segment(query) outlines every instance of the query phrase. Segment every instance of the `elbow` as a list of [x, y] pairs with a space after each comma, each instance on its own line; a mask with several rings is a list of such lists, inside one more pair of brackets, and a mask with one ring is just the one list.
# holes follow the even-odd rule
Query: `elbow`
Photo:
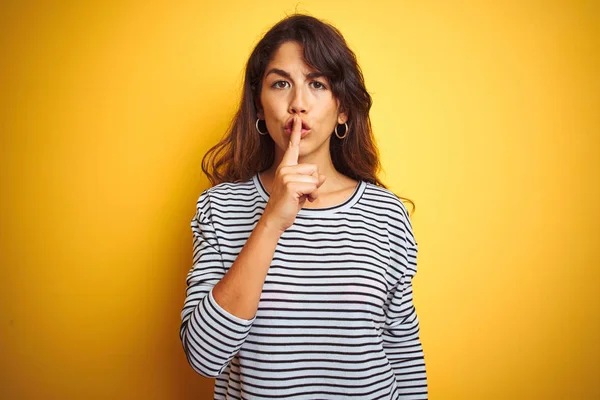
[[222, 374], [228, 365], [228, 362], [223, 363], [223, 360], [215, 360], [208, 352], [203, 349], [196, 343], [190, 343], [188, 339], [187, 329], [183, 332], [182, 341], [183, 347], [186, 358], [189, 364], [195, 372], [204, 377], [211, 378], [215, 378]]
[[195, 372], [204, 377], [209, 378], [215, 378], [219, 376], [225, 368], [227, 366], [223, 366], [218, 370], [210, 367], [186, 352], [187, 359], [189, 364]]
[[187, 359], [189, 364], [196, 373], [204, 377], [209, 378], [215, 378], [219, 376], [220, 372], [213, 369], [208, 368], [199, 361], [191, 356], [186, 352]]

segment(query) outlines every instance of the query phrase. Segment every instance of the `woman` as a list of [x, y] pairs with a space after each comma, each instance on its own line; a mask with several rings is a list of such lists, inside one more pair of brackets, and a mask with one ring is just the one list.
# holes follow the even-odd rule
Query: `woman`
[[216, 378], [214, 399], [427, 399], [427, 384], [424, 357], [419, 335], [419, 324], [412, 300], [411, 280], [416, 272], [417, 245], [406, 208], [400, 199], [376, 178], [379, 162], [371, 131], [369, 115], [371, 100], [355, 57], [336, 28], [308, 15], [291, 15], [273, 26], [256, 46], [247, 63], [241, 104], [227, 136], [206, 154], [202, 167], [214, 186], [201, 193], [191, 224], [194, 242], [193, 266], [189, 272], [180, 335], [189, 364], [201, 375]]

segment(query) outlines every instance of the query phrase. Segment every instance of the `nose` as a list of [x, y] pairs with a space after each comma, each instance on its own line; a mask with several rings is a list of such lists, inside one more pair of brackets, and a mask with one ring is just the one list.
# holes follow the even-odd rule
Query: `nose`
[[291, 114], [298, 113], [298, 114], [307, 112], [306, 108], [307, 108], [306, 100], [305, 100], [303, 91], [301, 87], [296, 86], [292, 93], [292, 97], [290, 102], [289, 111]]

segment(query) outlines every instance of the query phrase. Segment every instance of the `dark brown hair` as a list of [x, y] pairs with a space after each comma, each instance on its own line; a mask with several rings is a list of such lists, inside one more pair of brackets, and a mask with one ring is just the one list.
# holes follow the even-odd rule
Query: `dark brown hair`
[[[373, 101], [365, 87], [363, 75], [353, 51], [349, 49], [344, 38], [337, 28], [312, 16], [300, 14], [293, 14], [278, 22], [266, 33], [253, 50], [246, 65], [241, 103], [224, 137], [206, 153], [202, 160], [202, 169], [213, 186], [223, 182], [236, 182], [248, 180], [255, 174], [271, 167], [275, 157], [274, 142], [269, 135], [259, 135], [255, 126], [257, 111], [261, 110], [260, 96], [265, 69], [280, 46], [289, 41], [297, 42], [302, 46], [305, 63], [325, 75], [330, 84], [334, 97], [340, 100], [340, 110], [348, 115], [348, 134], [343, 140], [334, 136], [330, 141], [330, 154], [336, 171], [356, 180], [362, 180], [388, 189], [376, 176], [381, 168], [378, 152], [373, 136], [369, 113]], [[415, 205], [412, 200], [397, 196], [411, 204], [414, 212]]]

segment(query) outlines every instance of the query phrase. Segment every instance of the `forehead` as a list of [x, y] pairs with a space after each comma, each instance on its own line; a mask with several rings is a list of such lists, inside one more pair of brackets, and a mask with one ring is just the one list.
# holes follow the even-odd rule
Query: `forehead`
[[315, 69], [310, 67], [304, 60], [303, 49], [299, 43], [295, 42], [284, 42], [277, 50], [274, 54], [265, 71], [266, 72], [273, 67], [278, 67], [284, 69], [290, 69], [290, 72], [293, 72], [292, 68], [300, 69], [301, 72], [306, 72], [315, 71]]

